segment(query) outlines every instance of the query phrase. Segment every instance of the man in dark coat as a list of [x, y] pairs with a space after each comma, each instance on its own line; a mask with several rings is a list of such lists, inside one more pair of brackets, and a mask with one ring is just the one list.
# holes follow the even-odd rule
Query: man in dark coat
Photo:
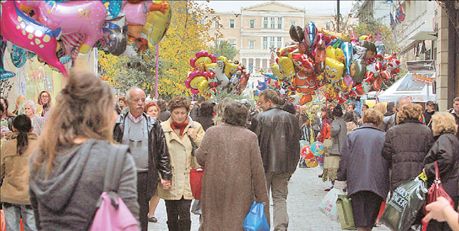
[[170, 158], [166, 143], [165, 137], [161, 126], [158, 121], [146, 115], [143, 111], [146, 96], [143, 90], [133, 87], [127, 92], [127, 100], [130, 111], [120, 114], [114, 129], [114, 140], [120, 143], [129, 145], [130, 150], [136, 164], [137, 172], [137, 179], [138, 201], [140, 207], [139, 214], [139, 218], [141, 225], [142, 231], [147, 231], [148, 227], [148, 203], [150, 199], [154, 194], [157, 186], [159, 177], [158, 172], [161, 174], [161, 182], [164, 187], [170, 187], [171, 183], [172, 175], [170, 163]]
[[288, 226], [288, 217], [286, 203], [289, 179], [296, 169], [299, 159], [300, 147], [299, 142], [301, 134], [298, 119], [292, 114], [283, 110], [279, 107], [283, 102], [275, 91], [271, 90], [266, 90], [261, 93], [257, 104], [263, 111], [252, 120], [251, 129], [257, 134], [261, 152], [267, 183], [268, 193], [271, 188], [274, 207], [274, 220], [273, 224], [274, 230], [287, 230]]

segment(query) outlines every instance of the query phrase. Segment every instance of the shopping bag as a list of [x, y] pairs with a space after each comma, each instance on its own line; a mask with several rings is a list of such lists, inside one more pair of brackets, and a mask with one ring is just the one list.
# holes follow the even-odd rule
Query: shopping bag
[[196, 169], [192, 168], [190, 171], [190, 185], [193, 197], [197, 200], [200, 200], [201, 196], [202, 186], [202, 178], [204, 174], [204, 170], [202, 168]]
[[6, 231], [6, 226], [4, 214], [3, 210], [0, 210], [0, 231]]
[[328, 217], [333, 221], [337, 221], [338, 219], [337, 207], [336, 203], [338, 198], [338, 195], [345, 194], [342, 190], [336, 188], [332, 188], [324, 197], [319, 205], [319, 209]]
[[[454, 202], [453, 200], [444, 189], [441, 183], [437, 161], [434, 162], [435, 174], [435, 179], [428, 191], [427, 196], [426, 204], [429, 204], [436, 201], [439, 197], [443, 197], [448, 200], [452, 207], [454, 207]], [[422, 224], [422, 231], [426, 231], [427, 230], [428, 222], [423, 221]]]
[[392, 194], [391, 198], [386, 202], [386, 207], [383, 214], [381, 219], [381, 223], [385, 225], [392, 230], [408, 230], [409, 228], [415, 220], [418, 213], [421, 209], [424, 204], [426, 197], [427, 190], [426, 183], [417, 177], [413, 180], [403, 184], [396, 188]]
[[243, 222], [243, 230], [246, 231], [268, 231], [270, 230], [264, 210], [264, 205], [262, 202], [258, 202], [254, 201], [251, 206], [250, 209]]
[[350, 198], [346, 195], [338, 195], [338, 198], [336, 202], [337, 206], [337, 210], [339, 221], [341, 225], [341, 229], [348, 230], [355, 230], [355, 226], [353, 214], [351, 198]]

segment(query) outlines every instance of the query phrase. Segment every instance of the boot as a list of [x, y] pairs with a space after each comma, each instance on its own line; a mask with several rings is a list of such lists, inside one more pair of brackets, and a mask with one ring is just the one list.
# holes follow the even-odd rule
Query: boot
[[179, 227], [179, 231], [190, 231], [191, 229], [191, 220], [189, 219], [180, 219], [178, 222]]
[[179, 224], [177, 220], [173, 221], [167, 221], [168, 229], [170, 231], [179, 231]]

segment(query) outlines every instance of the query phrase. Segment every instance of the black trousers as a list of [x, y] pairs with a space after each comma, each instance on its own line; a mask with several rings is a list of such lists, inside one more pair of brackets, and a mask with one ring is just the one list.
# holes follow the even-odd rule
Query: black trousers
[[190, 210], [191, 204], [191, 200], [185, 200], [182, 196], [182, 199], [178, 200], [165, 200], [165, 203], [167, 212], [168, 226], [170, 231], [190, 231], [191, 227]]
[[138, 194], [139, 214], [139, 218], [141, 226], [141, 230], [143, 231], [147, 231], [148, 229], [148, 217], [149, 203], [150, 197], [149, 199], [147, 191], [148, 173], [146, 172], [138, 172], [137, 177], [137, 188]]

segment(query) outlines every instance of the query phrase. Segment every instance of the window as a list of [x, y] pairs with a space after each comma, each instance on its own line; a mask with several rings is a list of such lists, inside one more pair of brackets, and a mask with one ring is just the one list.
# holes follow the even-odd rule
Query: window
[[256, 20], [252, 19], [249, 21], [250, 27], [251, 28], [255, 28], [255, 21]]
[[270, 17], [270, 27], [271, 29], [275, 29], [275, 17]]
[[234, 47], [236, 46], [236, 40], [234, 39], [229, 39], [228, 42], [230, 44]]
[[236, 27], [235, 26], [235, 20], [234, 19], [230, 19], [229, 23], [229, 27], [232, 28]]
[[263, 28], [267, 29], [268, 27], [268, 17], [264, 17], [263, 20]]
[[270, 37], [270, 43], [269, 47], [275, 47], [275, 37]]
[[254, 49], [255, 45], [255, 41], [253, 40], [249, 40], [249, 49]]
[[277, 37], [277, 48], [281, 48], [282, 46], [282, 37]]
[[266, 50], [268, 49], [268, 37], [263, 37], [263, 49]]
[[278, 17], [277, 20], [278, 18], [278, 29], [282, 29], [283, 19], [282, 17]]

